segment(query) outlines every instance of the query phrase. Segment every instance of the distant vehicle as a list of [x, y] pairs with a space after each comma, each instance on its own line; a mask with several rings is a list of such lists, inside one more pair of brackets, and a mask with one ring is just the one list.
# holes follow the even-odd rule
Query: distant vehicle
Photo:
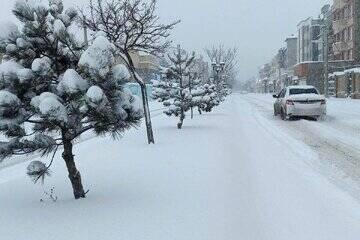
[[316, 120], [325, 115], [326, 115], [326, 100], [324, 96], [319, 94], [319, 91], [315, 87], [311, 86], [290, 86], [285, 88], [278, 94], [272, 95], [276, 100], [274, 104], [274, 116], [280, 115], [283, 120], [287, 120], [293, 117], [310, 117], [316, 119]]

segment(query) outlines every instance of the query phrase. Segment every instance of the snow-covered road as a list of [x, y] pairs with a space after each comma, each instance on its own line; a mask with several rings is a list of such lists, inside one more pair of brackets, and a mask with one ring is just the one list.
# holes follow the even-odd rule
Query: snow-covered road
[[[250, 218], [242, 222], [242, 226], [247, 226], [239, 236], [251, 236], [243, 239], [341, 239], [358, 239], [360, 231], [360, 205], [353, 199], [332, 184], [323, 176], [313, 169], [311, 163], [318, 161], [318, 154], [310, 147], [292, 136], [293, 132], [286, 131], [289, 126], [278, 126], [289, 123], [284, 123], [272, 116], [272, 108], [271, 101], [259, 104], [259, 100], [263, 100], [263, 96], [238, 96], [233, 97], [234, 105], [234, 119], [239, 120], [228, 128], [229, 133], [238, 134], [234, 147], [239, 148], [238, 162], [233, 179], [238, 187], [234, 195], [240, 193], [246, 195], [239, 198], [240, 205], [236, 213], [237, 219], [243, 219], [243, 214], [248, 213]], [[255, 235], [249, 235], [249, 230]], [[230, 205], [235, 206], [234, 202]], [[313, 122], [304, 123], [312, 124]]]
[[127, 132], [123, 140], [116, 142], [106, 139], [92, 139], [76, 146], [76, 158], [86, 186], [90, 191], [87, 200], [73, 201], [64, 165], [59, 156], [52, 169], [54, 174], [46, 183], [45, 190], [54, 186], [59, 199], [55, 204], [50, 201], [39, 202], [43, 189], [39, 186], [33, 186], [24, 174], [26, 164], [20, 164], [0, 170], [0, 235], [2, 240], [28, 239], [33, 240], [93, 239], [112, 240], [116, 239], [137, 240], [225, 240], [233, 239], [258, 240], [358, 240], [360, 235], [360, 204], [356, 197], [356, 177], [359, 172], [356, 160], [356, 115], [350, 119], [336, 115], [335, 111], [344, 111], [344, 115], [352, 113], [343, 107], [339, 110], [335, 105], [329, 106], [329, 120], [322, 122], [312, 122], [304, 121], [284, 122], [272, 116], [272, 100], [269, 96], [233, 94], [216, 112], [196, 117], [193, 121], [186, 119], [184, 129], [180, 131], [176, 129], [176, 120], [160, 117], [153, 119], [157, 141], [155, 147], [144, 144], [145, 134], [143, 130]]
[[318, 156], [317, 160], [306, 161], [307, 163], [321, 172], [331, 181], [339, 187], [343, 188], [356, 198], [360, 200], [360, 104], [360, 100], [342, 99], [328, 99], [328, 115], [324, 120], [316, 122], [305, 120], [299, 120], [284, 122], [278, 118], [273, 116], [273, 100], [270, 95], [248, 94], [240, 97], [250, 104], [260, 115], [268, 120], [278, 132], [285, 132], [289, 134], [294, 138], [304, 143], [312, 149]]

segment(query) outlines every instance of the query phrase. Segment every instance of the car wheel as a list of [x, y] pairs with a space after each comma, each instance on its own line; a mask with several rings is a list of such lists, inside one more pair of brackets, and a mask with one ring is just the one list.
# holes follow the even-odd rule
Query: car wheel
[[285, 112], [282, 108], [281, 113], [281, 119], [285, 121], [287, 119], [286, 116]]
[[274, 107], [274, 116], [278, 116], [278, 114], [276, 110], [276, 107]]

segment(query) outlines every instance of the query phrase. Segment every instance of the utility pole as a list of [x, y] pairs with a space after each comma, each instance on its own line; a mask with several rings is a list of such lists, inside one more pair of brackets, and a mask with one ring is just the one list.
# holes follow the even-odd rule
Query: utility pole
[[329, 74], [329, 65], [328, 50], [329, 48], [328, 43], [329, 45], [328, 36], [328, 26], [326, 26], [324, 32], [324, 52], [324, 83], [325, 97], [328, 98], [329, 96], [329, 80], [328, 82]]
[[323, 41], [323, 48], [324, 76], [324, 94], [327, 99], [329, 96], [329, 26], [329, 18], [328, 20], [329, 12], [329, 7], [327, 7], [325, 6], [322, 11], [324, 24], [323, 31], [322, 30], [323, 36], [322, 35]]

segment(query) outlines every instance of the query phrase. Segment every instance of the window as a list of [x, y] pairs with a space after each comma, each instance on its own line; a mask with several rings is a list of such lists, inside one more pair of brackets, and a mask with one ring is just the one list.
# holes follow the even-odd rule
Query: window
[[290, 89], [289, 95], [293, 95], [306, 94], [319, 94], [317, 90], [314, 88], [292, 88], [294, 89]]
[[284, 89], [280, 92], [279, 97], [280, 98], [284, 98], [286, 93], [286, 89]]

